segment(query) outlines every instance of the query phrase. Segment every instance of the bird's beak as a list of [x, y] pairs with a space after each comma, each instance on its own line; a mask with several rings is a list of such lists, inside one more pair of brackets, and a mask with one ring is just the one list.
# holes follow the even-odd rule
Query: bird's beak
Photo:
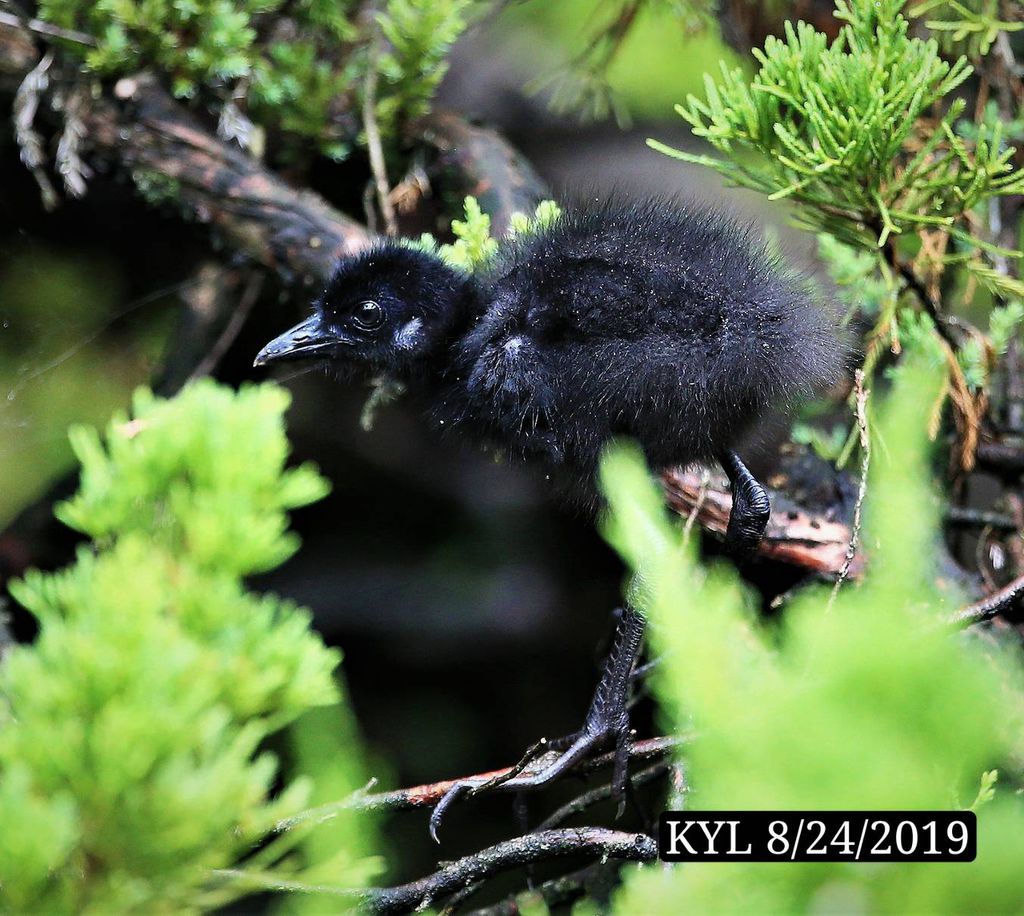
[[319, 315], [315, 314], [310, 318], [287, 331], [271, 341], [258, 353], [254, 361], [254, 366], [263, 366], [273, 362], [309, 358], [326, 353], [337, 346], [349, 343], [349, 341], [325, 328]]

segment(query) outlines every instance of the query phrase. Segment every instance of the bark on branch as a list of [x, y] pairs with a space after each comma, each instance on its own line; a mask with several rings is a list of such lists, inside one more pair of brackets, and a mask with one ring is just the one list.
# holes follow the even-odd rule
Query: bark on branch
[[506, 232], [513, 212], [531, 212], [536, 204], [548, 194], [547, 188], [528, 162], [496, 132], [488, 128], [471, 124], [454, 112], [435, 111], [414, 123], [415, 140], [434, 152], [427, 170], [432, 182], [438, 184], [449, 194], [460, 198], [471, 195], [477, 198], [483, 210], [491, 215], [493, 231], [497, 234]]
[[[366, 248], [372, 238], [366, 228], [338, 211], [313, 192], [290, 187], [283, 179], [245, 152], [221, 140], [180, 103], [174, 100], [150, 74], [119, 80], [111, 98], [103, 96], [92, 101], [82, 116], [92, 154], [127, 171], [139, 184], [152, 186], [192, 217], [215, 227], [229, 246], [277, 272], [286, 281], [319, 284], [326, 280], [337, 257]], [[37, 61], [29, 51], [33, 39], [23, 23], [0, 22], [0, 48], [16, 51], [3, 62], [0, 72], [10, 79], [24, 78]]]
[[324, 283], [337, 259], [364, 249], [372, 239], [366, 229], [311, 192], [294, 188], [249, 155], [219, 140], [167, 94], [151, 76], [120, 79], [114, 91], [119, 103], [103, 100], [93, 105], [86, 118], [89, 140], [96, 153], [116, 161], [140, 183], [155, 182], [194, 217], [215, 227], [230, 246], [275, 271], [287, 282]]
[[[758, 551], [759, 556], [804, 568], [828, 576], [838, 576], [844, 565], [852, 536], [851, 526], [834, 517], [834, 513], [817, 511], [799, 504], [783, 490], [769, 488], [772, 511], [765, 537]], [[701, 527], [721, 536], [725, 534], [732, 505], [732, 496], [727, 482], [722, 479], [705, 480], [698, 471], [676, 469], [663, 474], [662, 482], [669, 505], [684, 518], [694, 514]], [[850, 562], [849, 577], [858, 578], [863, 574], [864, 562], [862, 555], [856, 554]]]
[[372, 889], [364, 893], [363, 901], [369, 911], [377, 913], [404, 913], [430, 905], [438, 900], [503, 871], [541, 861], [573, 856], [648, 862], [657, 859], [657, 843], [649, 836], [593, 827], [546, 831], [512, 839], [445, 865], [432, 875], [407, 884], [391, 888]]

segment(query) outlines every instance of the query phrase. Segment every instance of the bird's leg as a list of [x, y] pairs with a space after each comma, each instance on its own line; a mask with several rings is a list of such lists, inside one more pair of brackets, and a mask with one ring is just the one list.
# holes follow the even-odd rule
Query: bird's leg
[[741, 561], [747, 560], [754, 555], [764, 535], [770, 515], [770, 502], [766, 490], [754, 477], [737, 454], [732, 451], [725, 451], [719, 459], [731, 483], [733, 503], [725, 537], [726, 548], [733, 557]]
[[[628, 779], [628, 765], [631, 741], [628, 705], [630, 677], [640, 653], [646, 621], [642, 614], [628, 605], [622, 609], [614, 640], [581, 730], [568, 738], [553, 742], [546, 741], [538, 742], [511, 771], [482, 784], [459, 782], [452, 786], [434, 809], [430, 819], [430, 833], [435, 840], [444, 813], [461, 796], [499, 787], [504, 791], [518, 792], [539, 789], [551, 783], [597, 750], [610, 743], [614, 743], [615, 754], [612, 779], [612, 796], [618, 803], [618, 816], [624, 811]], [[519, 775], [540, 748], [555, 749], [560, 746], [565, 747], [564, 751], [540, 772], [524, 776]]]

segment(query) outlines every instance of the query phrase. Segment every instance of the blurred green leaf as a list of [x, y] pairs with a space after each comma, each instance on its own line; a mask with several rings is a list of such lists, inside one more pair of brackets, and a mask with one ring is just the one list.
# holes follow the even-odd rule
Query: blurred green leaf
[[[168, 401], [139, 390], [130, 416], [115, 417], [104, 436], [80, 426], [71, 435], [82, 469], [79, 492], [59, 508], [60, 516], [93, 539], [71, 566], [57, 573], [30, 572], [9, 590], [40, 621], [36, 642], [8, 650], [0, 663], [0, 822], [0, 909], [51, 913], [208, 910], [273, 884], [305, 881], [304, 860], [291, 854], [317, 825], [299, 817], [293, 829], [281, 831], [281, 822], [301, 814], [312, 792], [307, 775], [283, 781], [275, 756], [262, 748], [263, 740], [309, 711], [341, 700], [334, 674], [340, 658], [311, 631], [309, 613], [284, 600], [246, 592], [242, 576], [274, 567], [294, 551], [297, 541], [287, 530], [286, 511], [322, 497], [327, 484], [312, 467], [288, 468], [283, 416], [289, 396], [275, 385], [251, 386], [238, 392], [202, 380]], [[370, 836], [352, 813], [335, 823], [333, 885], [361, 886], [376, 867], [369, 857]], [[360, 786], [361, 759], [352, 727], [347, 746], [335, 761], [334, 787], [318, 772], [322, 789]]]
[[[951, 631], [941, 620], [961, 599], [939, 589], [934, 563], [939, 503], [930, 480], [929, 449], [920, 420], [937, 397], [936, 379], [926, 360], [906, 359], [872, 430], [878, 441], [869, 482], [865, 539], [869, 571], [863, 584], [847, 583], [830, 609], [827, 588], [808, 588], [786, 608], [777, 628], [758, 619], [734, 571], [724, 566], [703, 567], [666, 519], [659, 495], [636, 452], [620, 450], [607, 455], [601, 471], [610, 508], [605, 532], [634, 572], [633, 598], [650, 616], [653, 646], [664, 662], [651, 675], [669, 730], [694, 733], [682, 752], [695, 809], [949, 809], [970, 805], [983, 775], [995, 765], [1015, 773], [1021, 749], [1022, 676], [1019, 660]], [[837, 894], [845, 909], [924, 912], [1015, 911], [1021, 903], [1017, 861], [1024, 850], [1024, 811], [1013, 792], [996, 792], [995, 800], [979, 809], [979, 860], [968, 868], [954, 864], [885, 864], [869, 868], [855, 863], [699, 864], [631, 872], [615, 906], [620, 913], [735, 912], [808, 912], [824, 906]]]

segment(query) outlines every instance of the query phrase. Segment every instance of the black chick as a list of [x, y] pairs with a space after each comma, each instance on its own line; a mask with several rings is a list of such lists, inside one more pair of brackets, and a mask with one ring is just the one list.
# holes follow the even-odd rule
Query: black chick
[[464, 433], [513, 457], [543, 465], [580, 496], [591, 496], [600, 449], [612, 438], [623, 436], [637, 440], [655, 469], [723, 458], [757, 417], [790, 407], [836, 377], [839, 365], [835, 327], [772, 255], [735, 224], [710, 211], [653, 201], [638, 205], [571, 209], [544, 230], [507, 244], [485, 275], [470, 277], [435, 256], [399, 242], [385, 242], [340, 264], [309, 319], [266, 345], [255, 364], [315, 356], [342, 378], [386, 375], [403, 382], [439, 427]]
[[[472, 277], [447, 265], [439, 257], [399, 242], [383, 242], [367, 252], [341, 262], [309, 319], [268, 344], [256, 358], [257, 366], [283, 359], [316, 357], [343, 378], [385, 375], [404, 383], [438, 427], [462, 433], [517, 460], [539, 464], [584, 503], [595, 504], [595, 474], [602, 447], [616, 436], [636, 439], [654, 469], [718, 459], [733, 481], [734, 501], [726, 543], [741, 558], [754, 552], [770, 514], [767, 495], [732, 449], [754, 421], [769, 412], [784, 411], [838, 377], [841, 360], [834, 322], [813, 306], [801, 285], [750, 234], [719, 214], [698, 207], [653, 201], [626, 206], [612, 203], [570, 208], [543, 230], [507, 243], [486, 272]], [[639, 651], [644, 618], [628, 607], [623, 613], [615, 646], [584, 727], [565, 754], [538, 777], [517, 777], [506, 784], [511, 790], [545, 783], [599, 745], [613, 738], [619, 751], [618, 782], [624, 786], [629, 724], [625, 706], [629, 675]], [[441, 813], [465, 785], [435, 811], [434, 828]]]

